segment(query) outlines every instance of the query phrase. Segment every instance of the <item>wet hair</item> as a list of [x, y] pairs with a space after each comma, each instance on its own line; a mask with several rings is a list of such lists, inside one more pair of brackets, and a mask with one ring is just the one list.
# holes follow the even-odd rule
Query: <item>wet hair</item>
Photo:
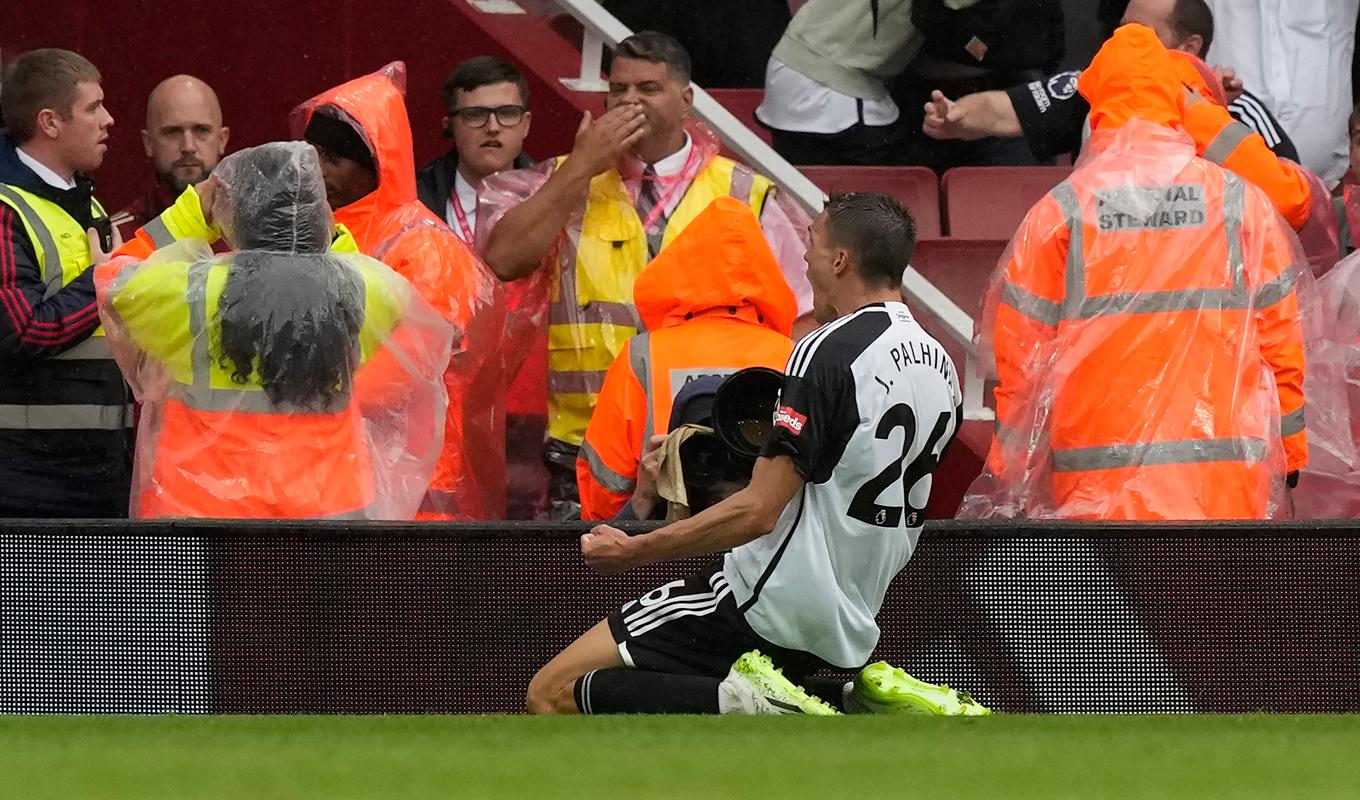
[[246, 385], [254, 375], [272, 403], [326, 412], [348, 392], [359, 355], [359, 333], [364, 321], [362, 280], [345, 261], [329, 253], [330, 219], [315, 154], [310, 148], [267, 145], [256, 149], [237, 169], [228, 188], [237, 253], [233, 256], [218, 309], [220, 325], [219, 362], [237, 384]]
[[1170, 25], [1182, 40], [1194, 35], [1200, 35], [1202, 42], [1198, 58], [1206, 59], [1214, 34], [1214, 22], [1211, 9], [1205, 0], [1176, 0], [1171, 14]]
[[846, 250], [854, 257], [860, 275], [866, 282], [895, 287], [900, 285], [904, 271], [914, 251], [916, 236], [915, 224], [911, 215], [896, 199], [882, 194], [852, 192], [832, 195], [826, 206], [826, 230], [831, 243]]
[[614, 50], [613, 58], [621, 57], [666, 65], [671, 75], [684, 85], [690, 82], [692, 71], [691, 57], [680, 42], [667, 34], [654, 31], [641, 31], [621, 41]]
[[65, 119], [71, 118], [79, 82], [101, 82], [101, 74], [91, 62], [77, 53], [64, 49], [48, 48], [25, 52], [14, 59], [5, 71], [0, 87], [0, 106], [5, 109], [4, 118], [11, 136], [17, 145], [27, 143], [35, 134], [38, 114], [44, 109], [54, 109]]
[[458, 91], [470, 92], [482, 87], [499, 83], [513, 83], [519, 91], [521, 105], [527, 106], [529, 102], [529, 88], [526, 80], [521, 71], [510, 62], [494, 56], [477, 56], [459, 63], [452, 71], [443, 85], [441, 95], [447, 109], [453, 109]]

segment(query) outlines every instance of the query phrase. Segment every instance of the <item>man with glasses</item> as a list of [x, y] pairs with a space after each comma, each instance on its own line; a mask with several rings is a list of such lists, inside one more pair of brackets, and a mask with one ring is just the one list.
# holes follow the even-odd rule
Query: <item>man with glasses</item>
[[[474, 244], [478, 220], [477, 199], [484, 177], [503, 170], [533, 167], [535, 162], [521, 151], [533, 116], [527, 109], [529, 94], [526, 79], [513, 64], [493, 56], [477, 56], [455, 66], [442, 88], [444, 106], [443, 133], [455, 146], [416, 173], [418, 199], [470, 246]], [[547, 380], [546, 343], [541, 343], [524, 353], [525, 361], [512, 380], [506, 395], [507, 516], [517, 519], [531, 519], [547, 504], [547, 473], [540, 457], [547, 424]], [[518, 288], [513, 284], [508, 288], [512, 298]], [[541, 340], [547, 333], [536, 333]]]
[[445, 220], [457, 235], [468, 244], [474, 243], [477, 216], [476, 199], [482, 180], [489, 175], [503, 170], [531, 167], [535, 162], [522, 153], [523, 143], [529, 132], [532, 114], [527, 109], [529, 95], [527, 83], [519, 70], [509, 62], [493, 56], [478, 56], [457, 64], [441, 89], [447, 115], [443, 118], [443, 135], [455, 142], [453, 148], [417, 172], [417, 189], [420, 200], [434, 213]]

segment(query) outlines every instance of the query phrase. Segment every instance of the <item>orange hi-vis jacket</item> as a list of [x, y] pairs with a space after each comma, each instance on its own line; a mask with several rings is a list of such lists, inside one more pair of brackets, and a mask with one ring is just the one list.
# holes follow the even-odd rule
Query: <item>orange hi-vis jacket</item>
[[634, 283], [634, 303], [648, 331], [630, 339], [608, 370], [576, 464], [583, 519], [612, 518], [632, 496], [643, 445], [655, 433], [665, 433], [675, 397], [688, 381], [703, 376], [729, 374], [753, 365], [782, 370], [792, 350], [790, 335], [798, 306], [750, 206], [736, 199], [724, 196], [713, 201], [640, 274]]
[[505, 395], [509, 377], [502, 367], [506, 311], [504, 293], [499, 281], [454, 233], [417, 200], [412, 136], [404, 101], [405, 65], [395, 62], [374, 73], [346, 82], [303, 103], [293, 113], [294, 134], [300, 136], [317, 107], [328, 106], [340, 109], [357, 126], [374, 153], [380, 185], [372, 194], [334, 211], [336, 222], [349, 229], [364, 254], [376, 258], [407, 279], [458, 330], [446, 378], [449, 400], [443, 453], [419, 518], [471, 520], [504, 518], [505, 504]]
[[1216, 90], [1217, 79], [1203, 61], [1183, 51], [1172, 51], [1174, 68], [1183, 87], [1181, 125], [1194, 141], [1197, 155], [1226, 168], [1262, 190], [1299, 236], [1315, 273], [1320, 275], [1336, 263], [1339, 257], [1335, 216], [1322, 180], [1300, 165], [1275, 155], [1260, 135], [1231, 116], [1224, 104], [1221, 90]]
[[[351, 237], [341, 228], [331, 248], [329, 268], [346, 268], [362, 282], [365, 312], [359, 337], [360, 350], [350, 390], [329, 410], [290, 407], [269, 401], [257, 374], [238, 382], [215, 352], [221, 331], [220, 306], [234, 255], [214, 256], [208, 248], [218, 235], [204, 220], [192, 188], [96, 269], [95, 282], [110, 341], [121, 368], [142, 404], [131, 512], [135, 518], [349, 518], [410, 519], [415, 515], [435, 461], [444, 390], [439, 381], [452, 333], [447, 323], [414, 295], [409, 284], [384, 265], [358, 254]], [[397, 443], [375, 453], [371, 442]]]
[[1149, 28], [1132, 24], [1119, 29], [1080, 78], [1079, 89], [1092, 105], [1093, 136], [1072, 175], [1034, 206], [1016, 233], [989, 310], [999, 385], [996, 391], [998, 433], [987, 467], [1016, 514], [1039, 516], [1145, 520], [1265, 517], [1286, 474], [1307, 464], [1303, 385], [1304, 347], [1296, 293], [1292, 238], [1259, 188], [1195, 155], [1192, 142], [1179, 129], [1182, 88], [1171, 57]]

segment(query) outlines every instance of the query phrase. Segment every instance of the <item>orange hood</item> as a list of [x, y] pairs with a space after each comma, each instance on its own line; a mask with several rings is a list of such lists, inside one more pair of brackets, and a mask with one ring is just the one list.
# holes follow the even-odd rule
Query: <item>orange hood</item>
[[406, 66], [397, 60], [376, 71], [326, 91], [299, 105], [291, 114], [291, 127], [295, 137], [301, 138], [312, 115], [319, 106], [330, 105], [342, 110], [358, 128], [374, 155], [378, 170], [378, 187], [373, 193], [340, 209], [334, 209], [337, 222], [346, 226], [355, 236], [361, 248], [366, 254], [391, 232], [385, 232], [383, 222], [390, 213], [400, 207], [417, 202], [412, 134], [404, 99]]
[[1121, 26], [1100, 49], [1088, 68], [1082, 71], [1078, 84], [1079, 91], [1091, 106], [1090, 119], [1093, 130], [1121, 127], [1133, 119], [1140, 119], [1169, 127], [1177, 126], [1181, 118], [1182, 87], [1175, 61], [1150, 28], [1139, 24]]
[[753, 312], [764, 326], [788, 336], [797, 312], [797, 303], [750, 207], [729, 196], [712, 201], [640, 274], [634, 283], [634, 302], [648, 331], [679, 324], [695, 315], [717, 308]]

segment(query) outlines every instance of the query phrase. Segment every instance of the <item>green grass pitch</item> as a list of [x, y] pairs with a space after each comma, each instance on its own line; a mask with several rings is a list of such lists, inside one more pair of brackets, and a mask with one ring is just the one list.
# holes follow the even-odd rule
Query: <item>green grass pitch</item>
[[1360, 798], [1360, 716], [999, 716], [977, 719], [899, 717], [785, 718], [616, 717], [566, 718], [439, 716], [369, 717], [0, 717], [0, 797], [35, 798], [654, 798], [770, 800], [868, 798]]

